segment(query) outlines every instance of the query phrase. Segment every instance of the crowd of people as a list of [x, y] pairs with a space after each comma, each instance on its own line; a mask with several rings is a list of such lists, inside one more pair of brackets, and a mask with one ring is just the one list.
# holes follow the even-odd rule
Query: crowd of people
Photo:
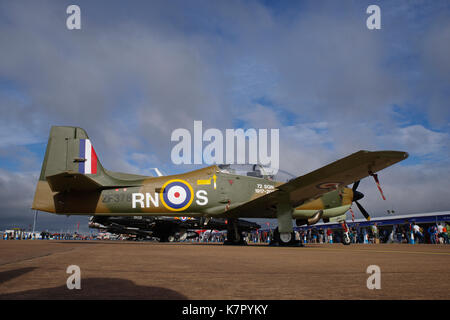
[[450, 225], [446, 224], [439, 223], [434, 225], [429, 226], [426, 231], [420, 226], [416, 224], [412, 224], [410, 228], [411, 228], [412, 232], [419, 243], [429, 243], [436, 244], [443, 243], [448, 244], [450, 237]]
[[[352, 243], [413, 243], [446, 244], [450, 243], [450, 225], [446, 223], [439, 223], [428, 225], [419, 225], [413, 222], [409, 223], [378, 227], [376, 223], [368, 227], [349, 227], [349, 235]], [[342, 237], [343, 233], [341, 228], [336, 229], [326, 228], [316, 228], [312, 227], [305, 230], [295, 231], [297, 239], [307, 243], [338, 243], [342, 242]], [[258, 230], [260, 231], [248, 234], [247, 238], [250, 243], [264, 243], [269, 242], [273, 234], [273, 230]]]
[[[352, 243], [411, 243], [448, 244], [450, 240], [450, 226], [445, 223], [438, 223], [425, 226], [421, 226], [413, 222], [400, 225], [387, 226], [379, 227], [375, 224], [368, 227], [349, 227], [349, 235]], [[303, 241], [307, 243], [332, 243], [341, 242], [342, 238], [342, 230], [334, 229], [320, 229], [313, 228], [299, 232], [300, 236]]]

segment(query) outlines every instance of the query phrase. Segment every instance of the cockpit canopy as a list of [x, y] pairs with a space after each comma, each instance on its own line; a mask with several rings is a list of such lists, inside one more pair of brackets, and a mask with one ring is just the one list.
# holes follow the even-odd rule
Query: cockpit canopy
[[220, 164], [219, 166], [220, 172], [225, 173], [244, 176], [248, 176], [252, 177], [261, 178], [282, 182], [286, 182], [296, 177], [295, 176], [285, 171], [273, 168], [267, 167], [257, 164]]

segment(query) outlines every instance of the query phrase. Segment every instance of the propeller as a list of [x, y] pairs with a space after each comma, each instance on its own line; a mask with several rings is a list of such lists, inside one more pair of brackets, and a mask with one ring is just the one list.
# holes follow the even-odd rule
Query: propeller
[[[357, 189], [360, 183], [360, 179], [354, 183], [352, 187], [353, 195], [353, 203], [354, 201], [361, 212], [367, 220], [370, 220], [370, 216], [368, 213], [362, 206], [358, 201], [364, 197], [364, 193], [363, 195], [362, 193], [357, 191]], [[369, 175], [373, 177], [381, 195], [383, 200], [386, 200], [382, 190], [378, 179], [378, 175], [373, 173], [374, 172], [369, 171]]]
[[370, 216], [369, 214], [358, 201], [364, 197], [364, 194], [360, 192], [357, 191], [357, 189], [360, 183], [360, 180], [359, 180], [355, 182], [352, 187], [353, 195], [353, 202], [355, 202], [358, 208], [363, 215], [367, 220], [370, 220]]

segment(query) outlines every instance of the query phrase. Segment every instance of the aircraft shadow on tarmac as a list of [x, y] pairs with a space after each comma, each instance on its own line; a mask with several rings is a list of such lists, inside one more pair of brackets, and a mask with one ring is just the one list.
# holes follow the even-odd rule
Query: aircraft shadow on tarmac
[[[240, 245], [227, 246], [222, 243], [218, 242], [211, 243], [191, 242], [163, 242], [163, 243], [156, 241], [93, 241], [80, 241], [75, 243], [78, 245], [133, 245], [140, 244], [144, 245], [146, 244], [150, 246], [153, 245], [176, 246], [189, 246], [212, 247], [250, 247], [257, 248], [255, 247], [264, 248], [281, 248], [279, 247], [288, 248], [301, 248], [309, 246], [307, 245], [299, 245], [287, 246], [271, 245], [264, 243], [252, 243], [248, 244]], [[70, 241], [54, 241], [58, 244], [74, 245], [74, 243]]]
[[[88, 278], [81, 280], [81, 289], [77, 289], [69, 290], [65, 284], [58, 287], [37, 289], [5, 294], [0, 294], [0, 300], [18, 300], [22, 299], [31, 300], [48, 300], [46, 299], [69, 300], [73, 299], [76, 300], [109, 299], [142, 299], [157, 300], [161, 299], [168, 300], [185, 300], [189, 298], [173, 290], [167, 288], [143, 286], [136, 285], [133, 281], [115, 278]], [[0, 273], [0, 278], [3, 282], [19, 276], [33, 270], [23, 270], [26, 269], [36, 269], [34, 268], [24, 268]]]
[[0, 284], [13, 279], [22, 275], [30, 272], [38, 268], [34, 267], [25, 267], [27, 268], [23, 268], [5, 271], [4, 272], [0, 272]]
[[[94, 245], [100, 243], [98, 242], [82, 241], [77, 241], [75, 244], [79, 244]], [[58, 244], [65, 244], [74, 245], [74, 242], [73, 241], [69, 241], [66, 240], [62, 241], [51, 241]]]
[[[80, 241], [75, 243], [75, 245], [130, 245], [143, 244], [154, 245], [177, 246], [215, 246], [224, 247], [224, 243], [212, 243], [190, 242], [169, 242], [147, 241], [96, 241], [92, 242], [86, 241]], [[233, 247], [271, 247], [266, 244], [257, 243], [257, 244], [251, 243], [253, 244], [240, 245], [236, 245]], [[61, 244], [74, 245], [74, 242], [68, 241], [56, 241], [53, 243]]]

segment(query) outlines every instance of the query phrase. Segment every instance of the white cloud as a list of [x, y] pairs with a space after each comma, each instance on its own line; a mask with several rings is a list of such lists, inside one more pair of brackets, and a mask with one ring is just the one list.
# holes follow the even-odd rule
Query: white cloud
[[[233, 121], [242, 121], [254, 128], [280, 128], [281, 168], [301, 175], [359, 150], [397, 149], [407, 151], [419, 161], [430, 157], [438, 161], [440, 171], [427, 172], [427, 167], [436, 168], [433, 163], [409, 169], [422, 179], [414, 182], [401, 164], [389, 169], [399, 181], [387, 181], [387, 188], [392, 185], [392, 193], [409, 200], [408, 194], [427, 195], [420, 201], [404, 201], [406, 210], [446, 207], [445, 182], [437, 173], [448, 172], [449, 144], [448, 123], [449, 61], [447, 57], [449, 26], [447, 17], [433, 4], [408, 3], [383, 5], [384, 24], [381, 32], [369, 32], [365, 26], [363, 5], [353, 3], [311, 2], [304, 6], [277, 11], [259, 2], [206, 2], [199, 5], [181, 2], [168, 6], [163, 2], [149, 2], [123, 10], [120, 4], [108, 3], [109, 12], [105, 14], [105, 2], [84, 2], [80, 4], [84, 21], [81, 32], [71, 32], [65, 29], [65, 11], [56, 2], [2, 2], [0, 28], [0, 113], [0, 148], [46, 141], [51, 125], [76, 125], [86, 129], [104, 166], [111, 170], [145, 173], [146, 168], [170, 162], [170, 133], [177, 128], [192, 128], [194, 120], [202, 120], [205, 128], [233, 128]], [[3, 208], [13, 208], [13, 203], [20, 203], [24, 211], [27, 207], [14, 194], [31, 193], [21, 172], [3, 172], [1, 182], [12, 191]], [[409, 121], [400, 128], [390, 111], [395, 104], [401, 107]], [[410, 104], [424, 112], [424, 120], [407, 117]], [[421, 18], [418, 9], [423, 9], [429, 18]], [[408, 182], [407, 188], [399, 189], [403, 182]], [[440, 131], [433, 126], [439, 122]], [[433, 121], [426, 125], [428, 116]]]
[[387, 140], [388, 139], [392, 141], [390, 143], [386, 142], [386, 144], [393, 144], [405, 149], [410, 153], [414, 155], [422, 156], [430, 154], [438, 154], [442, 151], [444, 151], [443, 155], [448, 155], [448, 151], [443, 149], [450, 147], [450, 136], [446, 133], [437, 132], [427, 129], [420, 125], [413, 125], [407, 127], [395, 129], [389, 136], [382, 137]]
[[35, 187], [38, 180], [38, 172], [9, 172], [0, 168], [0, 190], [3, 190], [0, 194], [0, 201], [2, 208], [2, 219], [6, 216], [11, 217], [9, 210], [11, 210], [23, 209], [30, 208], [33, 200]]

